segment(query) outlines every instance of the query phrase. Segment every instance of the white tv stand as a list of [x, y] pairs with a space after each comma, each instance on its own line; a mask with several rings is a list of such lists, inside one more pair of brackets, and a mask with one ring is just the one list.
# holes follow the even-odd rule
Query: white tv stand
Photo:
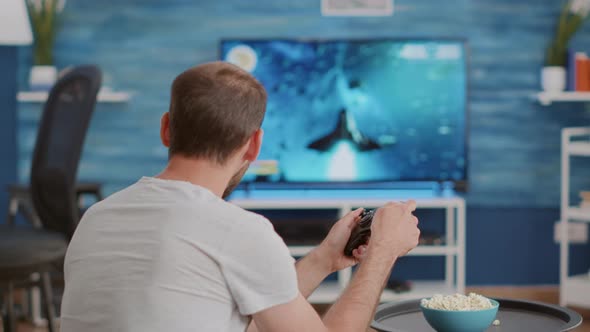
[[[427, 297], [437, 293], [447, 294], [464, 293], [465, 289], [465, 200], [457, 195], [444, 193], [439, 195], [427, 190], [263, 190], [237, 193], [232, 196], [230, 201], [243, 208], [256, 210], [273, 209], [334, 209], [339, 211], [339, 216], [343, 216], [358, 207], [371, 208], [379, 207], [390, 201], [414, 199], [417, 203], [418, 209], [444, 209], [446, 213], [445, 223], [446, 227], [445, 244], [439, 246], [429, 245], [419, 246], [410, 252], [409, 256], [445, 256], [445, 280], [423, 281], [412, 282], [412, 291], [401, 293], [396, 293], [387, 289], [382, 293], [381, 302]], [[309, 297], [310, 303], [331, 303], [335, 301], [349, 282], [352, 276], [352, 269], [349, 268], [338, 272], [338, 282], [325, 282]], [[292, 256], [303, 256], [313, 249], [313, 246], [290, 246]]]

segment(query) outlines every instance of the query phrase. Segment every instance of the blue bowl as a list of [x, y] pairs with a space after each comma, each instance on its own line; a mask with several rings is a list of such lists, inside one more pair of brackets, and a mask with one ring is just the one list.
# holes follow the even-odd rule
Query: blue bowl
[[483, 332], [492, 324], [496, 317], [498, 311], [499, 305], [497, 301], [490, 299], [493, 305], [493, 307], [489, 309], [470, 311], [453, 311], [433, 309], [426, 308], [420, 305], [424, 316], [430, 326], [439, 332]]

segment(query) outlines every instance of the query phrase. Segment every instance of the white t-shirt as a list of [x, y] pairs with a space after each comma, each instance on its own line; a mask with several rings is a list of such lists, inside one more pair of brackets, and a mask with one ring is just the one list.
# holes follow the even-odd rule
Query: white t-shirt
[[70, 243], [65, 259], [65, 287], [61, 311], [61, 332], [196, 331], [245, 331], [249, 322], [249, 315], [273, 306], [294, 300], [298, 293], [297, 280], [294, 263], [285, 244], [267, 219], [224, 201], [206, 189], [187, 182], [166, 180], [144, 177], [135, 184], [94, 205], [85, 213]]

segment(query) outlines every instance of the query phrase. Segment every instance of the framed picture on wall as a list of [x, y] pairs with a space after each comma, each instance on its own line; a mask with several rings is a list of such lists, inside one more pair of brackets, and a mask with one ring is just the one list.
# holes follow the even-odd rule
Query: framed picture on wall
[[322, 0], [322, 15], [327, 16], [389, 16], [393, 14], [394, 0]]

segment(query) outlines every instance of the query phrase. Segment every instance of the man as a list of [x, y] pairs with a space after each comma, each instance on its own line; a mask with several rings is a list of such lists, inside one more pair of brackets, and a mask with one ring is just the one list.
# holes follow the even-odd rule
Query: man
[[[214, 62], [192, 68], [179, 75], [173, 83], [169, 112], [162, 117], [160, 134], [163, 144], [169, 148], [169, 162], [165, 170], [154, 178], [148, 177], [96, 204], [85, 213], [73, 237], [66, 256], [65, 269], [65, 286], [61, 317], [61, 332], [132, 331], [297, 331], [363, 331], [367, 329], [389, 273], [396, 259], [418, 245], [417, 219], [412, 215], [416, 203], [391, 203], [377, 210], [372, 226], [373, 233], [368, 245], [354, 251], [355, 260], [341, 254], [361, 209], [351, 212], [335, 224], [324, 241], [306, 257], [295, 264], [285, 244], [265, 218], [242, 209], [221, 199], [237, 185], [249, 165], [258, 155], [262, 141], [261, 125], [266, 107], [266, 94], [262, 85], [246, 72], [228, 63]], [[363, 259], [350, 285], [321, 320], [306, 299], [328, 274], [354, 264]]]

